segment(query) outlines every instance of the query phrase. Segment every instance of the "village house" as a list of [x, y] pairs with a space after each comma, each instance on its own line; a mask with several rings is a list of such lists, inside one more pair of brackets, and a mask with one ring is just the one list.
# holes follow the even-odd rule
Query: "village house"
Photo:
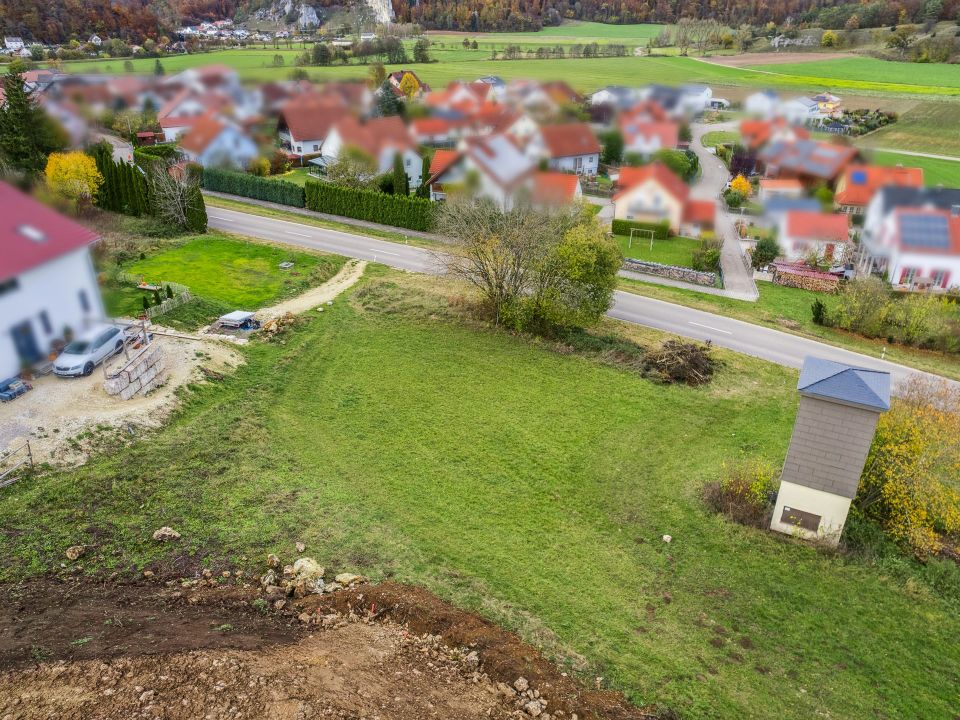
[[796, 178], [809, 188], [822, 184], [833, 186], [843, 171], [858, 157], [859, 151], [853, 147], [808, 140], [798, 140], [790, 141], [778, 139], [770, 142], [758, 153], [758, 161], [763, 170], [763, 174], [768, 177]]
[[389, 86], [397, 97], [403, 99], [407, 97], [401, 87], [404, 79], [409, 77], [408, 84], [413, 83], [411, 95], [412, 99], [421, 99], [432, 91], [430, 86], [422, 81], [412, 70], [405, 69], [388, 73], [387, 80]]
[[759, 187], [757, 197], [762, 202], [767, 202], [776, 198], [786, 197], [787, 198], [799, 198], [804, 196], [805, 192], [805, 187], [799, 180], [791, 178], [762, 178], [759, 182]]
[[609, 106], [618, 110], [625, 110], [632, 106], [636, 101], [638, 92], [634, 89], [616, 85], [609, 85], [593, 93], [589, 97], [589, 101], [592, 106]]
[[886, 186], [880, 189], [869, 203], [865, 214], [857, 270], [860, 275], [874, 274], [886, 277], [894, 286], [909, 289], [947, 289], [960, 287], [960, 189]]
[[469, 138], [462, 140], [457, 150], [437, 150], [432, 160], [429, 179], [431, 200], [444, 200], [450, 192], [464, 191], [493, 200], [501, 208], [509, 211], [537, 169], [536, 162], [526, 155], [513, 137], [503, 134]]
[[622, 167], [617, 182], [618, 191], [613, 197], [614, 219], [654, 224], [666, 222], [673, 234], [680, 234], [698, 237], [704, 229], [713, 228], [715, 223], [716, 205], [712, 200], [691, 200], [689, 188], [680, 178], [659, 161], [638, 168]]
[[105, 317], [89, 247], [99, 239], [93, 231], [64, 217], [7, 184], [0, 182], [0, 243], [4, 249], [0, 275], [0, 379], [11, 378], [27, 366], [47, 357], [55, 340], [65, 340], [65, 335], [82, 333], [89, 325]]
[[618, 126], [624, 142], [624, 153], [636, 153], [647, 159], [660, 149], [674, 149], [679, 145], [680, 124], [670, 119], [661, 105], [651, 101], [641, 102], [618, 116]]
[[324, 143], [333, 125], [344, 116], [345, 108], [339, 104], [312, 93], [305, 93], [290, 100], [283, 105], [279, 113], [277, 131], [280, 147], [290, 156], [296, 158], [320, 154]]
[[539, 151], [548, 161], [549, 169], [591, 176], [596, 175], [599, 169], [600, 143], [589, 126], [584, 123], [567, 123], [558, 125], [544, 125], [540, 127], [539, 142], [534, 139], [533, 144], [539, 147]]
[[899, 165], [890, 167], [858, 164], [854, 164], [847, 167], [837, 182], [834, 203], [839, 211], [851, 214], [862, 214], [873, 197], [881, 188], [890, 186], [909, 187], [923, 187], [924, 181], [923, 169], [919, 168], [904, 167]]
[[842, 110], [842, 103], [840, 98], [828, 92], [824, 92], [814, 96], [811, 99], [818, 104], [818, 114], [822, 117], [831, 117], [839, 114]]
[[781, 217], [778, 234], [778, 241], [785, 258], [791, 261], [801, 261], [814, 258], [818, 261], [830, 261], [839, 262], [847, 260], [847, 251], [849, 240], [849, 216], [842, 214], [834, 214], [812, 211], [788, 211]]
[[4, 47], [7, 53], [14, 54], [26, 48], [25, 44], [22, 38], [18, 36], [4, 36]]
[[394, 116], [370, 119], [362, 121], [348, 115], [335, 123], [331, 128], [321, 149], [322, 156], [310, 162], [323, 167], [327, 167], [338, 160], [344, 149], [348, 147], [356, 148], [372, 158], [377, 169], [377, 173], [383, 173], [392, 170], [396, 156], [400, 155], [411, 188], [418, 187], [422, 180], [422, 161], [410, 136], [408, 130], [399, 117]]
[[234, 122], [211, 113], [200, 117], [180, 138], [179, 146], [188, 160], [204, 167], [227, 167], [237, 169], [245, 169], [258, 154], [257, 146]]
[[815, 100], [811, 98], [801, 96], [787, 101], [781, 104], [778, 114], [791, 123], [801, 125], [808, 123], [821, 117], [820, 110], [820, 104]]
[[738, 127], [745, 147], [751, 151], [756, 151], [771, 142], [783, 142], [790, 143], [800, 140], [806, 140], [810, 138], [810, 132], [804, 128], [791, 125], [783, 117], [765, 120], [753, 119], [744, 119]]

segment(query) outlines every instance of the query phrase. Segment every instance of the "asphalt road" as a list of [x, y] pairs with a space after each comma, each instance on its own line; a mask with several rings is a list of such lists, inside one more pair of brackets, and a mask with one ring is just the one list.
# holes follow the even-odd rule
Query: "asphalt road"
[[[801, 337], [734, 319], [618, 290], [615, 296], [614, 305], [608, 313], [611, 317], [702, 341], [710, 340], [716, 345], [789, 367], [800, 368], [805, 356], [812, 355], [858, 366], [891, 372], [894, 385], [915, 374], [926, 375], [910, 368]], [[422, 248], [294, 222], [210, 206], [208, 210], [209, 226], [230, 232], [376, 262], [407, 271], [441, 274], [444, 268], [436, 253]]]

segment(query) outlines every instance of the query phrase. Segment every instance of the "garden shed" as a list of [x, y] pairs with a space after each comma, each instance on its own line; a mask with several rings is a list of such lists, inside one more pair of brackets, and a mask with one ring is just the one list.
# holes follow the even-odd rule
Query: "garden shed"
[[886, 372], [856, 367], [820, 358], [808, 357], [804, 362], [798, 386], [801, 399], [792, 437], [781, 477], [781, 483], [770, 528], [784, 533], [836, 544], [842, 532], [852, 499], [856, 496], [860, 478], [874, 435], [879, 414], [890, 408], [890, 375]]

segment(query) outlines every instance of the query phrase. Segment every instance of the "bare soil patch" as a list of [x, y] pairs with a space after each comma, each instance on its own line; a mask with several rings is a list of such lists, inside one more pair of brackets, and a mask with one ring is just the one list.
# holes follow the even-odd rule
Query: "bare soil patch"
[[548, 700], [538, 717], [631, 719], [669, 717], [630, 706], [618, 692], [586, 690], [518, 638], [475, 615], [454, 608], [422, 589], [391, 583], [367, 585], [291, 602], [280, 612], [266, 609], [256, 588], [235, 579], [220, 578], [183, 588], [179, 582], [119, 584], [77, 579], [47, 579], [0, 589], [0, 717], [124, 720], [132, 717], [179, 718], [374, 718], [530, 718], [523, 706], [528, 700], [511, 688], [524, 677], [531, 695]]
[[241, 355], [228, 345], [219, 342], [187, 340], [158, 336], [156, 340], [163, 350], [170, 377], [164, 386], [144, 396], [137, 396], [125, 401], [116, 396], [109, 396], [103, 389], [104, 375], [99, 367], [89, 377], [61, 378], [51, 375], [32, 380], [33, 390], [11, 402], [0, 404], [0, 454], [29, 440], [36, 461], [75, 466], [85, 461], [98, 436], [108, 432], [134, 433], [137, 428], [155, 428], [162, 424], [176, 404], [176, 391], [188, 382], [202, 380], [201, 365], [219, 372], [235, 367], [244, 360]]

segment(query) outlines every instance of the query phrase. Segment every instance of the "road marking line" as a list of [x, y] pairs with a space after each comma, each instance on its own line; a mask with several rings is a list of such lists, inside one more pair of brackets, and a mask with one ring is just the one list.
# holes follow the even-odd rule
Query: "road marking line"
[[373, 252], [379, 254], [383, 254], [395, 256], [400, 257], [400, 254], [381, 250], [370, 248], [368, 248], [368, 251]]
[[719, 332], [725, 334], [730, 335], [734, 334], [732, 332], [720, 329], [714, 328], [710, 326], [691, 321], [688, 321], [688, 324], [704, 328], [715, 332]]
[[285, 231], [287, 235], [288, 234], [306, 238], [310, 238], [311, 236], [307, 234], [300, 233], [291, 231]]
[[210, 217], [211, 219], [228, 221], [229, 222], [235, 222], [235, 219], [225, 217], [221, 216], [215, 216], [211, 215]]

